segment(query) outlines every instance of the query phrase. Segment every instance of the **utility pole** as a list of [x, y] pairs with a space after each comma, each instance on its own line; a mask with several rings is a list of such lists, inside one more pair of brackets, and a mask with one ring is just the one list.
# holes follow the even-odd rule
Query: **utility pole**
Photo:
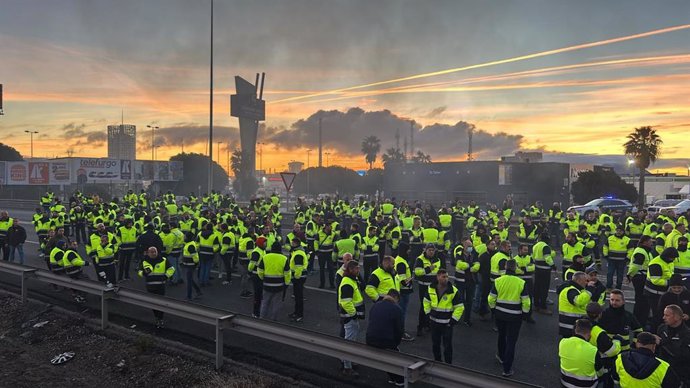
[[472, 142], [474, 126], [470, 126], [468, 130], [468, 146], [467, 159], [468, 161], [472, 161], [473, 160], [472, 149]]
[[318, 167], [322, 167], [322, 119], [319, 115], [318, 126]]
[[155, 130], [160, 128], [158, 126], [150, 125], [146, 125], [148, 126], [146, 127], [151, 129], [151, 142], [152, 154], [151, 159], [152, 161], [155, 160], [155, 151], [154, 134]]
[[407, 137], [404, 137], [404, 143], [403, 147], [404, 147], [403, 155], [406, 157], [407, 157], [407, 150], [408, 144]]
[[410, 124], [410, 157], [411, 159], [414, 155], [414, 122], [411, 121]]
[[395, 140], [396, 138], [396, 150], [400, 151], [400, 131], [398, 127], [396, 130]]
[[210, 194], [213, 187], [213, 173], [212, 175], [213, 159], [212, 147], [213, 141], [213, 67], [214, 63], [213, 58], [213, 46], [214, 40], [213, 36], [214, 28], [214, 0], [211, 0], [211, 12], [210, 35], [210, 91], [209, 98], [210, 96], [209, 111], [209, 135], [208, 148], [209, 152], [208, 171], [208, 184], [207, 193]]
[[310, 152], [312, 151], [311, 149], [307, 149], [307, 190], [306, 190], [308, 195], [310, 192], [310, 180], [309, 182], [310, 176], [310, 169], [309, 171], [310, 163]]

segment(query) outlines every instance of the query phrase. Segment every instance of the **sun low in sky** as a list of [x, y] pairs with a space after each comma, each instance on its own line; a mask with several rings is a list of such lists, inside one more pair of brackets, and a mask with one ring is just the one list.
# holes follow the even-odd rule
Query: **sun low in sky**
[[[468, 129], [474, 130], [474, 150], [478, 159], [493, 159], [521, 150], [540, 150], [564, 162], [590, 154], [592, 163], [621, 161], [624, 136], [637, 126], [653, 125], [664, 140], [662, 159], [652, 168], [686, 174], [690, 153], [685, 145], [690, 124], [690, 1], [665, 1], [663, 8], [650, 1], [416, 1], [395, 0], [367, 1], [245, 1], [215, 0], [215, 93], [214, 118], [221, 165], [226, 166], [228, 152], [238, 147], [237, 119], [229, 116], [229, 95], [234, 92], [233, 76], [240, 75], [252, 81], [255, 72], [266, 72], [267, 119], [259, 134], [262, 168], [282, 171], [292, 159], [315, 164], [316, 132], [320, 117], [328, 163], [360, 169], [367, 166], [359, 147], [364, 136], [379, 136], [383, 150], [408, 141], [412, 131], [416, 148], [438, 160], [465, 160]], [[34, 156], [106, 156], [105, 126], [123, 121], [138, 126], [138, 159], [150, 159], [152, 142], [146, 125], [159, 126], [153, 142], [158, 159], [166, 159], [181, 151], [207, 152], [210, 0], [114, 0], [76, 1], [4, 0], [0, 17], [0, 81], [5, 87], [4, 116], [0, 116], [0, 140], [29, 155], [29, 130], [39, 132], [34, 138]]]

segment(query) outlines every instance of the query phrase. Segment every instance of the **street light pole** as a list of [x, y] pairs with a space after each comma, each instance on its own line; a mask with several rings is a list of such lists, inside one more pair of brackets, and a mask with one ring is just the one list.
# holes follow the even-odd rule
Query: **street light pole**
[[259, 148], [260, 169], [261, 170], [263, 175], [265, 175], [265, 173], [263, 171], [263, 161], [262, 163], [263, 157], [263, 147], [264, 143], [262, 142], [258, 142]]
[[308, 195], [310, 192], [310, 169], [309, 171], [310, 163], [310, 152], [312, 151], [311, 149], [307, 149], [307, 190], [306, 190]]
[[213, 46], [214, 40], [213, 36], [214, 30], [214, 0], [211, 0], [211, 12], [210, 35], [210, 87], [209, 120], [209, 154], [208, 177], [208, 186], [207, 193], [210, 194], [213, 186], [213, 176], [212, 172], [213, 158], [212, 148], [213, 138], [213, 67], [214, 63], [213, 58]]
[[26, 130], [23, 132], [31, 134], [30, 135], [30, 155], [32, 159], [34, 157], [33, 146], [33, 134], [37, 134], [40, 132], [36, 131], [32, 131]]
[[152, 161], [155, 160], [155, 147], [154, 138], [155, 130], [160, 128], [158, 126], [148, 125], [146, 127], [151, 129], [151, 142], [152, 154], [151, 159]]

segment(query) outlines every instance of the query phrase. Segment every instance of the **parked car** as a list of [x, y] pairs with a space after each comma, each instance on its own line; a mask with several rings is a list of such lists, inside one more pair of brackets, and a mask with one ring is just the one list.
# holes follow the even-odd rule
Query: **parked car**
[[609, 198], [599, 198], [590, 201], [583, 205], [569, 207], [567, 210], [576, 212], [582, 215], [589, 211], [600, 210], [598, 211], [607, 210], [611, 210], [612, 213], [623, 213], [627, 211], [634, 211], [634, 206], [626, 200]]
[[664, 211], [671, 210], [677, 215], [687, 212], [690, 208], [690, 199], [686, 199], [681, 201], [677, 204], [673, 206], [662, 208], [658, 211]]
[[665, 199], [663, 200], [659, 200], [655, 201], [653, 205], [648, 207], [647, 209], [649, 213], [657, 213], [663, 208], [672, 207], [677, 205], [683, 200], [675, 199]]

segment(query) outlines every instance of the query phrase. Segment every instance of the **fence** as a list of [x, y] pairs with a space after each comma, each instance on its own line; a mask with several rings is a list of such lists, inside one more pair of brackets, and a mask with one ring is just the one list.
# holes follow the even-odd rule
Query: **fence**
[[536, 386], [514, 381], [472, 370], [435, 362], [412, 355], [372, 348], [362, 344], [295, 327], [235, 314], [224, 310], [202, 306], [152, 294], [121, 288], [107, 288], [101, 283], [90, 280], [77, 280], [55, 274], [48, 271], [6, 262], [0, 262], [0, 272], [16, 275], [21, 279], [21, 300], [26, 301], [28, 294], [28, 285], [32, 280], [73, 289], [101, 297], [101, 328], [106, 329], [109, 323], [108, 319], [110, 301], [116, 301], [142, 307], [161, 311], [215, 327], [215, 367], [221, 368], [224, 356], [223, 335], [225, 329], [265, 339], [320, 354], [349, 360], [382, 371], [402, 374], [405, 378], [405, 387], [410, 383], [420, 381], [442, 386], [481, 387], [489, 386], [498, 388], [527, 387]]

